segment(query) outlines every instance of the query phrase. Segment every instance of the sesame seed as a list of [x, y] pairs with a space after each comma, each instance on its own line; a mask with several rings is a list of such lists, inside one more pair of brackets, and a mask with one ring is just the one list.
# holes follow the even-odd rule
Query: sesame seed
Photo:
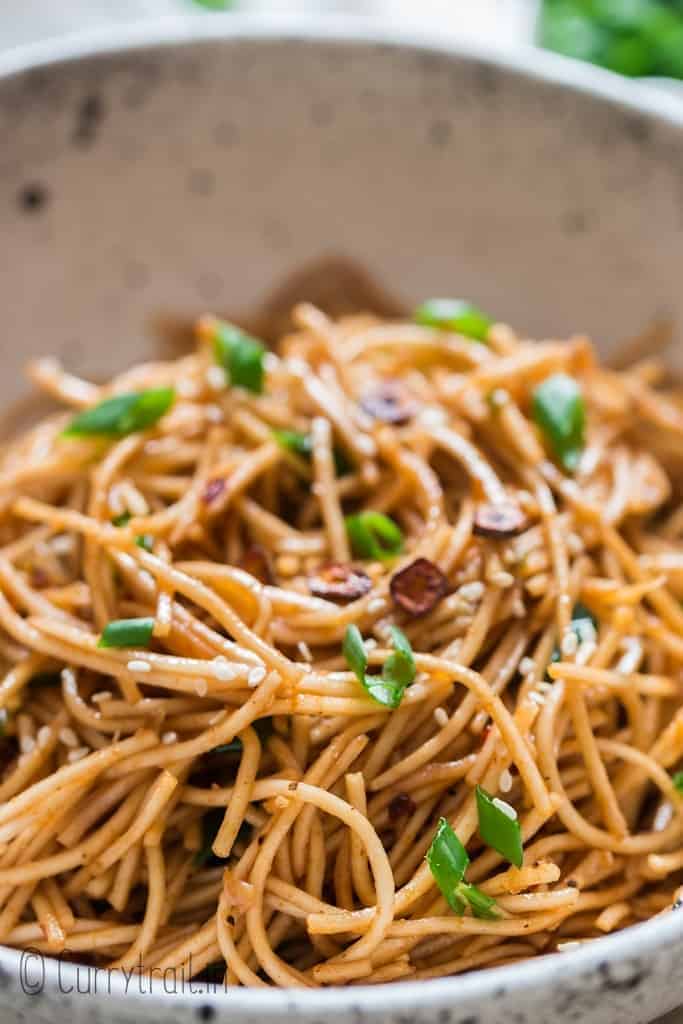
[[60, 731], [58, 737], [61, 743], [69, 747], [74, 748], [78, 746], [78, 739], [73, 729], [66, 727]]
[[546, 694], [551, 692], [553, 688], [553, 684], [551, 682], [544, 680], [538, 682], [537, 687], [538, 691], [543, 694]]
[[141, 659], [132, 659], [127, 664], [127, 669], [132, 673], [141, 674], [147, 673], [151, 671], [151, 667], [150, 663]]
[[37, 743], [39, 746], [43, 746], [47, 744], [51, 738], [52, 732], [49, 726], [43, 725], [39, 730], [37, 734]]
[[428, 406], [423, 409], [420, 414], [419, 419], [421, 425], [427, 427], [437, 427], [442, 425], [448, 420], [443, 409], [437, 406]]
[[161, 739], [162, 743], [166, 745], [171, 745], [177, 742], [178, 737], [176, 732], [172, 731], [169, 731], [162, 734]]
[[473, 581], [460, 587], [458, 591], [458, 596], [467, 602], [479, 602], [485, 593], [485, 587], [482, 581]]
[[198, 391], [196, 382], [190, 378], [181, 378], [176, 382], [175, 387], [177, 392], [181, 397], [190, 399], [197, 397]]
[[575, 631], [571, 627], [566, 630], [561, 643], [561, 651], [563, 655], [570, 657], [577, 653], [578, 647], [578, 639]]
[[491, 583], [495, 586], [504, 589], [511, 587], [515, 581], [513, 575], [503, 570], [499, 570], [491, 574], [489, 578]]
[[207, 385], [214, 391], [222, 391], [226, 389], [227, 385], [227, 376], [225, 370], [217, 365], [213, 364], [206, 369], [205, 377]]
[[441, 707], [437, 707], [433, 712], [433, 716], [435, 720], [440, 727], [444, 727], [448, 724], [449, 720], [449, 716], [445, 709]]
[[504, 388], [496, 388], [488, 395], [488, 400], [491, 406], [495, 408], [500, 408], [509, 402], [509, 394]]
[[70, 763], [74, 763], [82, 759], [87, 756], [90, 752], [89, 748], [85, 746], [79, 748], [74, 750], [70, 750], [67, 756], [67, 761]]
[[54, 537], [51, 543], [52, 550], [59, 555], [69, 555], [73, 549], [73, 538], [65, 534]]
[[583, 543], [579, 535], [574, 532], [570, 532], [567, 536], [566, 541], [567, 549], [569, 550], [570, 554], [577, 555], [581, 553], [583, 549]]
[[312, 653], [308, 644], [303, 641], [299, 641], [297, 645], [297, 649], [303, 660], [309, 663], [313, 662], [313, 657]]
[[27, 735], [21, 737], [19, 745], [21, 754], [29, 754], [34, 750], [35, 746], [35, 741], [33, 737]]
[[214, 678], [220, 682], [227, 682], [235, 679], [235, 669], [230, 665], [225, 657], [219, 655], [213, 660], [211, 668]]
[[533, 703], [540, 707], [544, 706], [545, 703], [545, 699], [541, 693], [535, 691], [531, 691], [528, 695], [528, 699]]
[[114, 695], [111, 690], [98, 690], [97, 693], [93, 693], [90, 698], [93, 703], [101, 703], [105, 700], [111, 700]]
[[519, 665], [519, 671], [521, 675], [526, 676], [530, 674], [535, 671], [535, 663], [533, 659], [527, 656], [521, 659]]
[[261, 666], [256, 666], [249, 671], [247, 678], [248, 687], [255, 688], [266, 678], [266, 669]]
[[597, 649], [597, 644], [594, 640], [586, 639], [581, 643], [577, 652], [577, 657], [576, 659], [579, 664], [587, 664], [590, 660]]
[[208, 685], [206, 681], [202, 679], [198, 679], [194, 681], [194, 685], [195, 691], [198, 696], [202, 697], [206, 695], [208, 691]]
[[380, 597], [374, 597], [368, 603], [367, 608], [368, 614], [374, 614], [383, 612], [386, 604], [384, 599]]
[[501, 792], [507, 793], [512, 789], [513, 781], [510, 771], [506, 768], [501, 773], [499, 777], [498, 787]]
[[77, 695], [77, 685], [75, 675], [72, 669], [68, 668], [62, 669], [61, 677], [64, 688], [70, 694]]
[[492, 801], [493, 805], [510, 820], [515, 821], [517, 820], [517, 811], [508, 803], [495, 796]]
[[274, 352], [266, 352], [263, 358], [263, 365], [266, 373], [272, 373], [279, 369], [280, 363], [279, 357]]
[[377, 641], [373, 638], [369, 638], [364, 641], [364, 645], [367, 652], [369, 652], [377, 648]]
[[616, 666], [616, 671], [623, 674], [629, 674], [636, 671], [643, 656], [643, 650], [641, 642], [637, 637], [632, 636], [628, 636], [623, 639], [621, 646], [624, 653]]
[[120, 516], [125, 514], [127, 510], [119, 489], [118, 485], [115, 485], [110, 488], [107, 499], [110, 511], [113, 516]]
[[223, 422], [224, 418], [224, 414], [220, 407], [214, 404], [205, 405], [204, 413], [207, 420], [208, 421], [215, 424]]
[[558, 943], [556, 948], [558, 952], [567, 952], [580, 947], [582, 943], [578, 940], [570, 940], [562, 943]]

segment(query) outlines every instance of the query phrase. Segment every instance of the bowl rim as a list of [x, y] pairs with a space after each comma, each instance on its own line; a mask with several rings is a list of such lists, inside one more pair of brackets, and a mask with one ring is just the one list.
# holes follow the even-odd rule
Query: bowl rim
[[[0, 52], [0, 89], [6, 80], [35, 69], [156, 49], [216, 42], [343, 44], [417, 51], [496, 67], [520, 78], [552, 84], [683, 131], [683, 104], [673, 97], [603, 69], [524, 45], [512, 49], [445, 37], [412, 21], [390, 27], [374, 17], [326, 15], [252, 15], [214, 12], [211, 16], [188, 15], [141, 21], [67, 34]], [[683, 913], [673, 912], [562, 953], [546, 955], [525, 962], [437, 979], [342, 988], [298, 989], [209, 988], [199, 992], [186, 987], [172, 998], [197, 1007], [210, 1002], [235, 1014], [282, 1016], [294, 1013], [321, 1014], [331, 1011], [366, 1016], [436, 1010], [455, 1005], [465, 1009], [496, 992], [502, 995], [571, 984], [629, 963], [636, 969], [636, 961], [683, 941]], [[106, 995], [127, 1002], [131, 1011], [146, 1016], [163, 1006], [168, 1009], [170, 994], [153, 981], [149, 991], [133, 989], [119, 972], [109, 978]], [[44, 991], [64, 994], [62, 984], [75, 982], [77, 965], [42, 956]], [[21, 981], [27, 952], [0, 945], [0, 965]]]

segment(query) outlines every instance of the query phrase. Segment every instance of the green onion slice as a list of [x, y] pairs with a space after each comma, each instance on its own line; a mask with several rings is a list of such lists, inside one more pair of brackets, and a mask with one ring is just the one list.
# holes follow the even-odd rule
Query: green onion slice
[[139, 648], [148, 647], [152, 638], [155, 618], [146, 617], [132, 619], [114, 620], [108, 623], [102, 633], [97, 646], [103, 648]]
[[[307, 461], [311, 460], [312, 452], [312, 439], [311, 435], [288, 429], [274, 429], [273, 434], [281, 447], [299, 456]], [[342, 476], [350, 472], [352, 467], [343, 451], [335, 446], [333, 450], [333, 457], [337, 476]]]
[[414, 311], [414, 318], [417, 323], [427, 326], [458, 333], [481, 342], [485, 342], [493, 322], [487, 314], [465, 300], [442, 298], [427, 300]]
[[132, 517], [130, 512], [126, 512], [114, 517], [111, 521], [113, 525], [120, 528], [126, 526]]
[[307, 460], [311, 459], [312, 451], [312, 439], [310, 434], [305, 434], [298, 431], [286, 429], [274, 429], [272, 433], [282, 448]]
[[674, 773], [672, 777], [672, 781], [674, 786], [679, 793], [683, 794], [683, 771], [679, 771]]
[[383, 667], [381, 676], [366, 675], [368, 662], [367, 655], [361, 634], [356, 625], [349, 625], [346, 630], [343, 643], [343, 653], [349, 667], [357, 677], [366, 691], [377, 702], [394, 710], [400, 705], [406, 688], [414, 681], [416, 668], [410, 643], [404, 633], [395, 626], [391, 627], [393, 650]]
[[347, 626], [343, 642], [343, 653], [346, 661], [349, 667], [357, 677], [361, 683], [365, 684], [365, 674], [368, 662], [367, 655], [360, 630], [354, 624]]
[[382, 561], [393, 558], [401, 552], [403, 547], [403, 535], [401, 530], [394, 521], [382, 513], [370, 510], [356, 514], [350, 515], [345, 518], [347, 533], [354, 554], [358, 557], [371, 560]]
[[469, 904], [474, 916], [480, 919], [494, 920], [499, 918], [500, 916], [494, 899], [486, 894], [475, 885], [461, 882], [458, 891], [460, 895], [464, 896]]
[[523, 849], [520, 823], [516, 816], [513, 820], [499, 805], [497, 801], [477, 785], [476, 796], [480, 835], [485, 844], [494, 849], [516, 867], [521, 867], [523, 862]]
[[113, 396], [84, 411], [74, 418], [62, 434], [66, 437], [98, 436], [113, 438], [120, 438], [154, 425], [171, 407], [175, 399], [175, 392], [173, 388], [165, 387]]
[[429, 868], [442, 894], [453, 910], [457, 913], [462, 913], [461, 901], [456, 899], [457, 890], [464, 877], [465, 872], [469, 864], [469, 858], [465, 848], [447, 821], [441, 818], [426, 857]]
[[429, 868], [442, 894], [453, 911], [459, 916], [463, 915], [468, 904], [475, 917], [489, 919], [499, 918], [495, 901], [475, 886], [464, 881], [464, 874], [470, 862], [465, 848], [447, 821], [441, 818], [426, 857]]
[[216, 321], [213, 330], [214, 355], [217, 363], [223, 367], [228, 374], [231, 385], [259, 394], [263, 391], [265, 374], [264, 367], [265, 347], [260, 341], [229, 322]]
[[152, 552], [154, 547], [154, 537], [149, 534], [142, 534], [135, 537], [135, 544], [139, 547], [148, 552]]
[[585, 444], [585, 404], [580, 387], [575, 379], [563, 373], [558, 373], [544, 380], [533, 392], [532, 408], [534, 420], [543, 431], [555, 456], [563, 467], [569, 472], [573, 472], [577, 469]]

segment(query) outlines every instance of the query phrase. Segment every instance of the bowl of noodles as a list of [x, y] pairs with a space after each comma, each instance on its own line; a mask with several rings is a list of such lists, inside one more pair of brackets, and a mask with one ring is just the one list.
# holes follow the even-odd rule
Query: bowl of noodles
[[517, 61], [365, 26], [218, 19], [205, 24], [176, 22], [41, 47], [0, 60], [3, 424], [0, 458], [0, 1002], [7, 1019], [212, 1020], [338, 1022], [648, 1021], [683, 1001], [678, 967], [683, 942], [683, 593], [681, 319], [683, 117], [679, 108], [600, 72], [540, 55]]

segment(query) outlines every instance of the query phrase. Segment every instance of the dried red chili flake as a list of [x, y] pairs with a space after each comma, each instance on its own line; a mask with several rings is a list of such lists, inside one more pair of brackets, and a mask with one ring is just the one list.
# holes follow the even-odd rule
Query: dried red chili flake
[[416, 810], [416, 805], [410, 796], [404, 792], [400, 792], [393, 797], [388, 806], [388, 814], [390, 821], [394, 822], [401, 818], [411, 815]]
[[310, 591], [314, 595], [334, 602], [343, 603], [356, 600], [368, 593], [372, 587], [372, 582], [369, 576], [361, 569], [349, 564], [333, 563], [320, 569], [319, 574], [309, 577], [308, 583]]
[[527, 528], [527, 518], [519, 506], [512, 502], [480, 504], [476, 510], [474, 518], [473, 532], [478, 535], [494, 539], [504, 539], [518, 535]]
[[363, 410], [374, 419], [387, 423], [398, 425], [407, 423], [417, 413], [417, 404], [396, 381], [388, 380], [381, 383], [375, 388], [364, 395], [360, 403]]
[[49, 577], [45, 570], [38, 566], [34, 566], [30, 572], [30, 578], [31, 586], [35, 589], [42, 589], [47, 587], [50, 581]]
[[274, 584], [274, 576], [267, 553], [262, 546], [255, 544], [248, 548], [244, 553], [240, 561], [240, 567], [262, 583], [268, 585]]
[[205, 504], [209, 505], [216, 501], [221, 495], [225, 489], [226, 485], [226, 482], [224, 478], [215, 478], [208, 481], [202, 494], [202, 500]]
[[425, 614], [431, 610], [449, 590], [448, 580], [441, 570], [426, 558], [419, 558], [392, 577], [390, 584], [390, 592], [395, 603], [410, 615], [417, 616]]

